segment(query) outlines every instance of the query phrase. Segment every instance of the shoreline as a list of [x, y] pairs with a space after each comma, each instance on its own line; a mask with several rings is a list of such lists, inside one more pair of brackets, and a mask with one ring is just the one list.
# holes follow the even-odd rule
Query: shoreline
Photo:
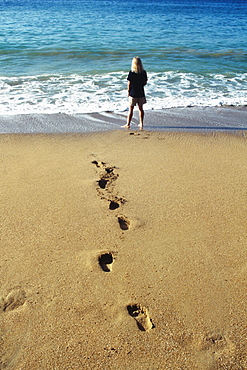
[[[145, 111], [144, 130], [151, 131], [211, 131], [224, 131], [247, 130], [247, 106], [237, 107], [225, 107], [200, 107], [172, 108], [154, 111], [149, 110]], [[78, 114], [71, 115], [62, 113], [54, 114], [38, 114], [0, 115], [0, 134], [17, 133], [67, 133], [94, 132], [101, 131], [122, 130], [121, 125], [125, 124], [126, 120], [127, 112], [118, 113], [110, 112], [100, 112], [102, 113]], [[132, 122], [131, 129], [138, 130], [138, 109], [135, 108]]]

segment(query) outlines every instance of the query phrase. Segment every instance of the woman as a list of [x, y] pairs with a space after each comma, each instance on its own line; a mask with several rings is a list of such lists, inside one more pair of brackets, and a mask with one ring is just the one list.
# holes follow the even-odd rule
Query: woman
[[131, 71], [129, 73], [127, 78], [128, 82], [128, 90], [129, 102], [130, 106], [129, 107], [129, 111], [127, 119], [127, 124], [122, 127], [130, 128], [130, 125], [133, 114], [134, 107], [137, 103], [139, 110], [139, 115], [140, 119], [139, 128], [143, 130], [144, 111], [143, 106], [146, 102], [144, 87], [147, 82], [147, 74], [143, 67], [140, 57], [135, 57], [132, 61]]

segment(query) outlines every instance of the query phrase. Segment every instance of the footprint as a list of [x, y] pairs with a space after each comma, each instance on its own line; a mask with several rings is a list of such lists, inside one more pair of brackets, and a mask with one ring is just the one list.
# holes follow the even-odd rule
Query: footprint
[[128, 230], [130, 225], [130, 221], [124, 216], [119, 216], [118, 218], [118, 222], [121, 229], [124, 230]]
[[[217, 369], [221, 368], [228, 369], [232, 368], [232, 362], [236, 355], [236, 346], [234, 342], [233, 342], [219, 331], [214, 331], [208, 333], [200, 338], [199, 342], [195, 343], [197, 348], [200, 352], [198, 354], [198, 359], [199, 361], [205, 369]], [[209, 366], [205, 368], [205, 363]]]
[[155, 327], [150, 318], [147, 308], [142, 306], [139, 304], [133, 304], [127, 306], [127, 309], [130, 316], [134, 317], [137, 323], [138, 328], [143, 331], [147, 331]]
[[96, 166], [96, 167], [100, 167], [99, 163], [97, 163], [99, 162], [95, 160], [90, 163], [97, 165]]
[[101, 189], [105, 189], [108, 182], [106, 179], [102, 178], [98, 181], [99, 186]]
[[[118, 176], [119, 175], [114, 173], [114, 168], [116, 167], [107, 167], [103, 166], [102, 168], [104, 169], [104, 173], [100, 175], [100, 179], [97, 181], [101, 189], [105, 189], [109, 187], [110, 185], [114, 186], [114, 182], [117, 180]], [[107, 190], [111, 191], [114, 189], [109, 189]], [[101, 167], [102, 166], [97, 165], [97, 167]]]
[[109, 208], [110, 210], [114, 210], [118, 208], [119, 208], [120, 205], [118, 205], [120, 204], [114, 201], [110, 201]]
[[90, 163], [97, 165], [95, 166], [100, 169], [100, 173], [99, 174], [100, 178], [97, 182], [99, 187], [97, 189], [98, 195], [103, 199], [107, 200], [109, 203], [109, 208], [110, 210], [114, 210], [118, 208], [126, 202], [125, 198], [119, 197], [118, 197], [116, 193], [114, 191], [115, 183], [119, 175], [120, 174], [114, 173], [115, 168], [117, 167], [108, 165], [104, 162], [100, 162], [95, 160]]
[[115, 167], [106, 167], [104, 168], [107, 174], [113, 173]]
[[105, 253], [99, 256], [98, 260], [99, 262], [99, 264], [103, 271], [107, 272], [111, 272], [112, 270], [112, 266], [114, 259], [112, 253], [108, 252], [109, 253]]
[[201, 344], [201, 349], [204, 350], [211, 350], [215, 351], [221, 349], [222, 349], [227, 346], [227, 342], [225, 337], [222, 334], [218, 333], [209, 333], [203, 337]]
[[0, 296], [0, 323], [0, 369], [13, 369], [18, 367], [19, 353], [21, 352], [27, 338], [29, 338], [29, 311], [21, 308], [25, 303], [27, 299], [25, 291], [18, 287], [14, 287], [9, 293], [4, 296]]
[[99, 162], [95, 160], [91, 162], [93, 163], [91, 164], [95, 164], [97, 168], [101, 168], [105, 166], [106, 163], [104, 162]]
[[139, 137], [140, 133], [132, 132], [131, 132], [130, 131], [129, 135], [138, 135]]
[[26, 295], [24, 291], [22, 290], [13, 290], [15, 291], [11, 291], [6, 297], [1, 299], [0, 304], [0, 309], [4, 312], [11, 311], [21, 306], [25, 303], [26, 299]]

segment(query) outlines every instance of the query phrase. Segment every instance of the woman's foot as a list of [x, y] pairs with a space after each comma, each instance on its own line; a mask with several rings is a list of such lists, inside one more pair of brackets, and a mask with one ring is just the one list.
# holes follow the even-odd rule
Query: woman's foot
[[128, 124], [126, 124], [120, 127], [125, 128], [129, 129], [130, 127], [130, 125]]
[[140, 130], [143, 130], [143, 126], [144, 125], [140, 124], [138, 126]]

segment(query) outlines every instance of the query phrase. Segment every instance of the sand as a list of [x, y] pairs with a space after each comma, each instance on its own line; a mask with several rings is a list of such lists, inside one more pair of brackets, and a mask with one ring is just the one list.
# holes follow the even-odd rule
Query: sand
[[[80, 133], [119, 130], [122, 125], [126, 124], [128, 109], [123, 112], [115, 112], [109, 111], [105, 112], [68, 114], [64, 113], [50, 114], [41, 114], [34, 113], [32, 114], [0, 115], [0, 134], [16, 133], [20, 134], [49, 133]], [[223, 106], [221, 107], [185, 107], [156, 110], [145, 110], [145, 121], [144, 119], [145, 130], [152, 131], [191, 131], [226, 131], [230, 132], [247, 130], [247, 106]], [[137, 107], [134, 111], [131, 128], [137, 130], [139, 122], [139, 113]]]
[[246, 279], [247, 267], [246, 208], [247, 156], [246, 133], [200, 133], [152, 132], [128, 130], [86, 134], [14, 135], [0, 135], [1, 181], [0, 344], [0, 369], [17, 370], [138, 369], [189, 369], [247, 369], [247, 342]]

